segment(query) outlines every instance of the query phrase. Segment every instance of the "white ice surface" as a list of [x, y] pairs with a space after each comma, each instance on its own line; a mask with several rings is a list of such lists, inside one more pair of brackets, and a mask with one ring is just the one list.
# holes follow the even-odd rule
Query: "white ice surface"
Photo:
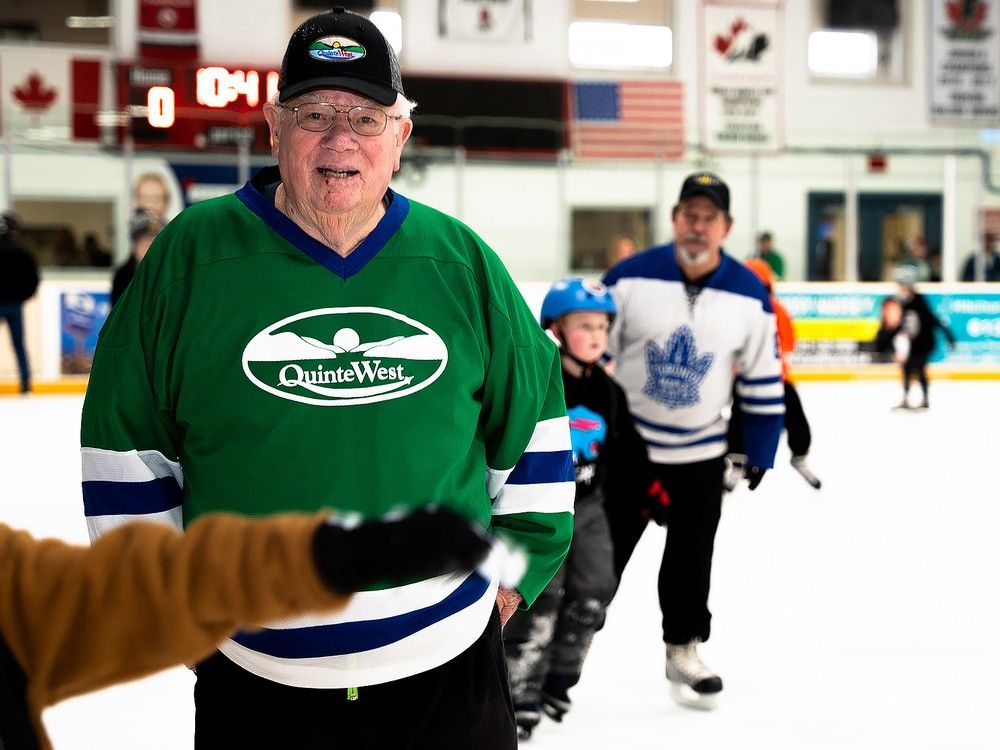
[[[890, 412], [899, 397], [896, 382], [802, 383], [800, 391], [815, 434], [810, 463], [825, 485], [817, 493], [788, 466], [788, 449], [782, 444], [777, 465], [754, 494], [742, 488], [727, 499], [718, 538], [712, 592], [713, 638], [701, 649], [706, 662], [723, 676], [726, 688], [714, 713], [695, 712], [672, 704], [664, 677], [655, 577], [663, 531], [651, 527], [638, 547], [604, 629], [597, 636], [581, 682], [572, 692], [573, 709], [561, 726], [545, 720], [528, 746], [543, 750], [619, 747], [712, 750], [939, 749], [994, 750], [1000, 741], [1000, 382], [933, 382], [931, 410], [925, 413]], [[39, 534], [86, 543], [79, 488], [78, 434], [80, 397], [0, 398], [0, 519]], [[68, 701], [46, 712], [45, 719], [57, 750], [189, 749], [193, 730], [192, 675], [181, 667], [147, 679]]]

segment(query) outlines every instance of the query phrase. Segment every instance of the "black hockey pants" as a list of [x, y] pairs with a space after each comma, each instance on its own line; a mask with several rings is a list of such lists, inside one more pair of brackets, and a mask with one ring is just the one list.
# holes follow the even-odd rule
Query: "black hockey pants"
[[516, 706], [539, 704], [542, 687], [547, 678], [556, 676], [561, 686], [567, 688], [578, 682], [594, 633], [603, 625], [607, 604], [614, 591], [616, 580], [613, 565], [611, 538], [601, 495], [597, 493], [575, 507], [573, 540], [566, 560], [529, 610], [516, 613], [503, 630], [512, 697]]
[[[721, 514], [724, 460], [720, 457], [695, 463], [674, 465], [654, 464], [657, 477], [670, 495], [671, 501], [669, 526], [659, 573], [658, 592], [662, 615], [663, 638], [666, 643], [683, 644], [695, 638], [705, 641], [709, 639], [711, 617], [708, 602], [714, 542]], [[614, 546], [616, 572], [619, 579], [648, 523], [627, 507], [608, 504], [608, 513]]]
[[356, 699], [350, 700], [346, 689], [312, 689], [287, 686], [254, 676], [217, 652], [197, 667], [195, 750], [341, 750], [440, 750], [444, 748], [482, 748], [486, 750], [514, 750], [518, 744], [507, 679], [498, 614], [495, 608], [482, 636], [462, 654], [434, 669], [388, 683], [358, 688]]

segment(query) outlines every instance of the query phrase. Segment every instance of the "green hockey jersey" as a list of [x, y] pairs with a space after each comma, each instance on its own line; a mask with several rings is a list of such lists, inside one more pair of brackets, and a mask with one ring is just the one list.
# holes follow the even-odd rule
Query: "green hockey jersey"
[[[276, 167], [263, 170], [236, 194], [199, 203], [185, 210], [164, 229], [102, 329], [82, 415], [83, 501], [92, 536], [138, 517], [182, 525], [212, 510], [255, 515], [323, 509], [368, 517], [436, 502], [505, 534], [527, 553], [528, 568], [518, 588], [529, 605], [558, 568], [570, 544], [574, 487], [570, 443], [557, 349], [538, 326], [498, 257], [469, 228], [451, 218], [389, 190], [387, 212], [373, 232], [345, 259], [308, 235], [276, 208], [268, 196], [279, 179]], [[497, 576], [485, 568], [470, 575], [443, 576], [389, 589], [362, 592], [337, 616], [274, 623], [264, 630], [239, 634], [221, 648], [234, 662], [265, 678], [302, 687], [354, 687], [397, 679], [441, 665], [471, 645], [486, 626], [497, 588]]]

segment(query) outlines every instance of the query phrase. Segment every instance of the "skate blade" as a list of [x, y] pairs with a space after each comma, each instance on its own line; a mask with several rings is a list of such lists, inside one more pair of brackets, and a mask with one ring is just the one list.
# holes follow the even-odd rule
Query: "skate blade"
[[706, 694], [697, 692], [687, 685], [682, 683], [671, 682], [671, 696], [675, 702], [685, 707], [705, 711], [710, 711], [715, 709], [717, 705], [717, 693]]

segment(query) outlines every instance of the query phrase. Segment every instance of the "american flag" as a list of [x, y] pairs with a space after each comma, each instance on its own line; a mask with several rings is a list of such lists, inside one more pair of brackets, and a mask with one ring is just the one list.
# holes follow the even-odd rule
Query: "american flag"
[[570, 85], [571, 113], [570, 144], [574, 155], [581, 158], [647, 159], [682, 159], [684, 148], [684, 133], [682, 87], [679, 81], [637, 81], [574, 82]]

